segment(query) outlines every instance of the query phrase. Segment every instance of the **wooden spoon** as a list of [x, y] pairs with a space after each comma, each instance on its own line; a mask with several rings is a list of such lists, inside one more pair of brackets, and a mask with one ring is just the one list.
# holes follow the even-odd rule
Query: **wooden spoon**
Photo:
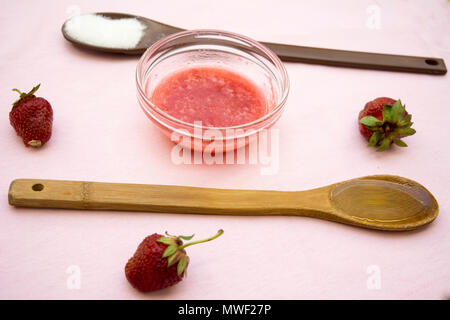
[[295, 192], [218, 189], [175, 186], [108, 183], [26, 179], [17, 179], [11, 183], [8, 196], [9, 204], [21, 207], [79, 209], [96, 210], [119, 210], [180, 213], [246, 215], [293, 215], [314, 217], [374, 229], [399, 231], [415, 229], [433, 221], [438, 216], [438, 203], [428, 190], [416, 182], [402, 177], [387, 175], [375, 175], [350, 180], [311, 190]]
[[[273, 51], [284, 61], [297, 62], [355, 68], [370, 69], [442, 75], [446, 74], [447, 70], [443, 59], [438, 58], [383, 54], [340, 50], [328, 49], [260, 42]], [[79, 46], [100, 51], [138, 55], [142, 54], [145, 50], [157, 41], [169, 35], [178, 32], [185, 30], [165, 24], [144, 17], [127, 14], [117, 13], [102, 13], [94, 13], [112, 19], [135, 18], [146, 26], [144, 34], [135, 48], [126, 49], [122, 48], [114, 48], [97, 46], [82, 42], [77, 39], [72, 37], [67, 31], [65, 27], [68, 20], [63, 24], [62, 29], [63, 36], [69, 41]]]

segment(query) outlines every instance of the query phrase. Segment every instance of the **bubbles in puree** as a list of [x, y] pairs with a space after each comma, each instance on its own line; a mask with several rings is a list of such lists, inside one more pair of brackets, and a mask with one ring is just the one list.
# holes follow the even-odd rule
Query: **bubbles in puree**
[[202, 126], [215, 127], [224, 127], [241, 125], [259, 119], [268, 112], [268, 103], [262, 91], [249, 80], [234, 72], [220, 68], [208, 67], [195, 67], [176, 72], [161, 81], [152, 92], [146, 92], [151, 101], [159, 108], [173, 117], [188, 123], [194, 123], [194, 121], [202, 121]]

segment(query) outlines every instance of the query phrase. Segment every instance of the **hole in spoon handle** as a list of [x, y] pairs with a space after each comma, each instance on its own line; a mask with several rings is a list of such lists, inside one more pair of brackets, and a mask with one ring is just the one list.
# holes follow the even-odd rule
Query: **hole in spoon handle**
[[44, 189], [44, 185], [40, 183], [35, 183], [37, 184], [33, 184], [31, 188], [32, 188], [33, 191], [39, 192], [43, 190]]

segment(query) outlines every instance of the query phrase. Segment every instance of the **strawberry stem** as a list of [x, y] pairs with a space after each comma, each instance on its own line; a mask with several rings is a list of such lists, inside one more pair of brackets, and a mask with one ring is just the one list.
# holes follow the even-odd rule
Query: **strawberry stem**
[[217, 234], [209, 238], [201, 240], [190, 242], [178, 247], [178, 250], [181, 250], [189, 246], [194, 245], [200, 243], [207, 242], [213, 240], [217, 238], [225, 232], [221, 229], [217, 232]]
[[21, 91], [15, 88], [11, 90], [18, 92], [20, 96], [18, 100], [14, 102], [13, 107], [13, 109], [22, 101], [26, 99], [34, 97], [34, 93], [39, 89], [40, 85], [39, 83], [37, 86], [33, 87], [31, 91], [27, 93]]

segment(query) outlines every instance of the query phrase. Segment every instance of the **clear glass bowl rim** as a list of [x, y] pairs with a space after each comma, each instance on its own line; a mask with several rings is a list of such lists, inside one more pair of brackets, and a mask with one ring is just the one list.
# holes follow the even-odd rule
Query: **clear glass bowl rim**
[[[290, 87], [289, 79], [287, 71], [284, 65], [281, 61], [278, 56], [265, 46], [255, 40], [242, 35], [227, 31], [212, 29], [196, 29], [194, 30], [182, 31], [163, 38], [157, 41], [144, 52], [139, 61], [136, 68], [136, 81], [138, 92], [148, 106], [149, 106], [162, 117], [178, 124], [192, 128], [196, 128], [218, 130], [224, 130], [231, 129], [236, 130], [251, 127], [265, 121], [280, 112], [283, 108], [287, 99]], [[218, 35], [236, 39], [257, 48], [265, 53], [280, 72], [285, 82], [285, 87], [277, 104], [273, 109], [262, 117], [250, 122], [235, 126], [223, 127], [213, 127], [201, 126], [195, 123], [186, 122], [176, 118], [163, 111], [151, 102], [145, 93], [145, 91], [140, 74], [141, 69], [145, 59], [159, 49], [163, 45], [175, 39], [189, 35], [197, 35]]]

